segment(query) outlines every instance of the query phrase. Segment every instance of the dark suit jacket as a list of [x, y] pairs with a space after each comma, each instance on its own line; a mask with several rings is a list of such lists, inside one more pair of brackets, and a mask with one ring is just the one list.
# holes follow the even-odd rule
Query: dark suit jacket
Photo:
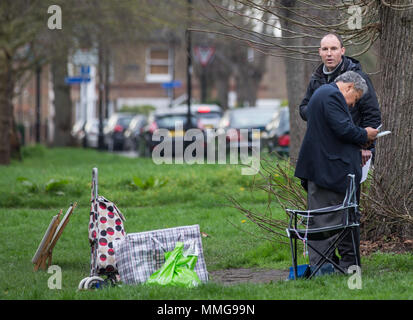
[[355, 126], [344, 98], [335, 83], [323, 85], [318, 89], [314, 93], [309, 101], [307, 109], [307, 130], [300, 150], [295, 172], [295, 176], [306, 181], [310, 180], [319, 186], [337, 192], [345, 193], [346, 188], [346, 176], [350, 173], [355, 174], [356, 182], [357, 186], [360, 182], [361, 176], [361, 146], [367, 142], [367, 134], [366, 130]]

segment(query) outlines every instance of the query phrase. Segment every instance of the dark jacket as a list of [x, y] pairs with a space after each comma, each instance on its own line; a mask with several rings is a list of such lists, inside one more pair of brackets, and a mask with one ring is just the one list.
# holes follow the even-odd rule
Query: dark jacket
[[[312, 95], [321, 85], [333, 82], [338, 76], [347, 71], [354, 71], [360, 74], [365, 79], [368, 86], [368, 91], [356, 104], [350, 111], [353, 120], [356, 125], [363, 128], [368, 127], [377, 128], [381, 123], [381, 114], [376, 94], [370, 78], [362, 70], [359, 61], [351, 57], [343, 56], [342, 62], [337, 70], [333, 74], [326, 76], [323, 72], [324, 63], [317, 67], [311, 78], [307, 89], [306, 94], [299, 107], [300, 117], [307, 122], [307, 105]], [[369, 147], [374, 153], [374, 144]]]
[[307, 113], [307, 130], [300, 150], [295, 172], [295, 176], [305, 181], [312, 181], [319, 186], [337, 192], [345, 193], [346, 187], [346, 176], [350, 173], [355, 174], [355, 182], [359, 185], [361, 177], [361, 157], [360, 146], [367, 142], [367, 131], [355, 125], [350, 114], [349, 109], [343, 96], [335, 83], [322, 86], [314, 92], [308, 104]]

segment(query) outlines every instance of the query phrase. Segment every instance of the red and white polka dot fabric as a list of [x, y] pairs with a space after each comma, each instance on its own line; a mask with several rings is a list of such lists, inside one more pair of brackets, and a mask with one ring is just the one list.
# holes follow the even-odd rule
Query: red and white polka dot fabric
[[116, 257], [115, 253], [114, 242], [122, 240], [125, 236], [125, 232], [123, 224], [125, 220], [123, 215], [113, 203], [101, 196], [98, 196], [97, 199], [92, 199], [91, 204], [89, 227], [89, 240], [92, 246], [92, 268], [99, 274], [114, 272], [117, 272]]

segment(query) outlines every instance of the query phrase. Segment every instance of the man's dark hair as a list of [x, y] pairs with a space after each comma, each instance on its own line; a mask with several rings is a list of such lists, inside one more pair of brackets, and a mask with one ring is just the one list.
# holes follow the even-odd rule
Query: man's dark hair
[[336, 37], [340, 43], [341, 47], [344, 47], [344, 43], [342, 37], [338, 34], [334, 33], [330, 32], [332, 33], [328, 33], [323, 36], [320, 41], [321, 43], [321, 40], [327, 36], [330, 36], [331, 35]]

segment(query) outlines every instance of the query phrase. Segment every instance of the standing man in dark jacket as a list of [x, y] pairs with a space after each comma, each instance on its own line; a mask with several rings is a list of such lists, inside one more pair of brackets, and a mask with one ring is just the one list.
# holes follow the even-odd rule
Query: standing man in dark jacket
[[[360, 182], [361, 176], [361, 157], [360, 148], [376, 138], [378, 130], [370, 127], [362, 128], [355, 125], [350, 114], [349, 107], [353, 107], [368, 91], [366, 81], [356, 72], [350, 71], [338, 76], [334, 83], [323, 85], [314, 92], [308, 104], [307, 116], [308, 122], [306, 133], [301, 146], [294, 175], [304, 181], [307, 187], [308, 203], [308, 210], [321, 208], [342, 203], [345, 197], [347, 174], [355, 174], [355, 182], [357, 186]], [[336, 260], [342, 267], [346, 269], [360, 261], [359, 257], [355, 257], [351, 246], [345, 243], [337, 247], [341, 258], [338, 262], [333, 254], [331, 258]], [[329, 215], [312, 218], [312, 228], [328, 225], [336, 219], [340, 220], [341, 216], [337, 215], [333, 216]], [[333, 237], [326, 240], [311, 241], [311, 245], [317, 248], [320, 252], [324, 252], [334, 240]], [[309, 247], [309, 254], [310, 264], [314, 265], [319, 259], [319, 255]]]
[[[374, 88], [368, 76], [362, 71], [360, 63], [355, 59], [345, 56], [345, 49], [341, 36], [331, 33], [324, 36], [320, 42], [319, 54], [321, 58], [322, 62], [315, 71], [312, 76], [306, 92], [306, 94], [299, 107], [300, 115], [304, 121], [307, 121], [308, 113], [307, 105], [314, 92], [323, 85], [334, 82], [338, 76], [348, 71], [353, 71], [359, 74], [366, 82], [368, 90], [350, 111], [353, 121], [355, 125], [364, 128], [368, 127], [377, 128], [381, 123], [381, 115], [377, 98]], [[364, 165], [372, 156], [374, 161], [375, 146], [375, 142], [366, 147], [360, 147], [361, 159], [361, 164]], [[351, 250], [351, 239], [349, 238], [344, 240], [341, 245], [344, 252]], [[360, 202], [360, 186], [358, 183], [357, 194], [357, 201]], [[356, 234], [356, 242], [358, 246], [360, 241], [359, 229]], [[339, 259], [334, 256], [336, 261]]]
[[[300, 115], [304, 121], [307, 121], [307, 105], [315, 90], [324, 84], [331, 83], [341, 74], [348, 71], [354, 71], [361, 75], [366, 82], [368, 87], [368, 91], [356, 104], [350, 111], [355, 124], [363, 128], [368, 127], [377, 128], [381, 123], [381, 114], [379, 109], [379, 105], [374, 88], [368, 76], [362, 71], [360, 63], [355, 59], [345, 56], [345, 49], [341, 37], [335, 34], [327, 34], [321, 39], [319, 53], [322, 63], [315, 71], [312, 76], [306, 92], [306, 94], [299, 107]], [[361, 149], [362, 159], [363, 166], [368, 159], [374, 155], [374, 144], [367, 149], [365, 148]], [[358, 191], [358, 199], [359, 197], [359, 189]]]

